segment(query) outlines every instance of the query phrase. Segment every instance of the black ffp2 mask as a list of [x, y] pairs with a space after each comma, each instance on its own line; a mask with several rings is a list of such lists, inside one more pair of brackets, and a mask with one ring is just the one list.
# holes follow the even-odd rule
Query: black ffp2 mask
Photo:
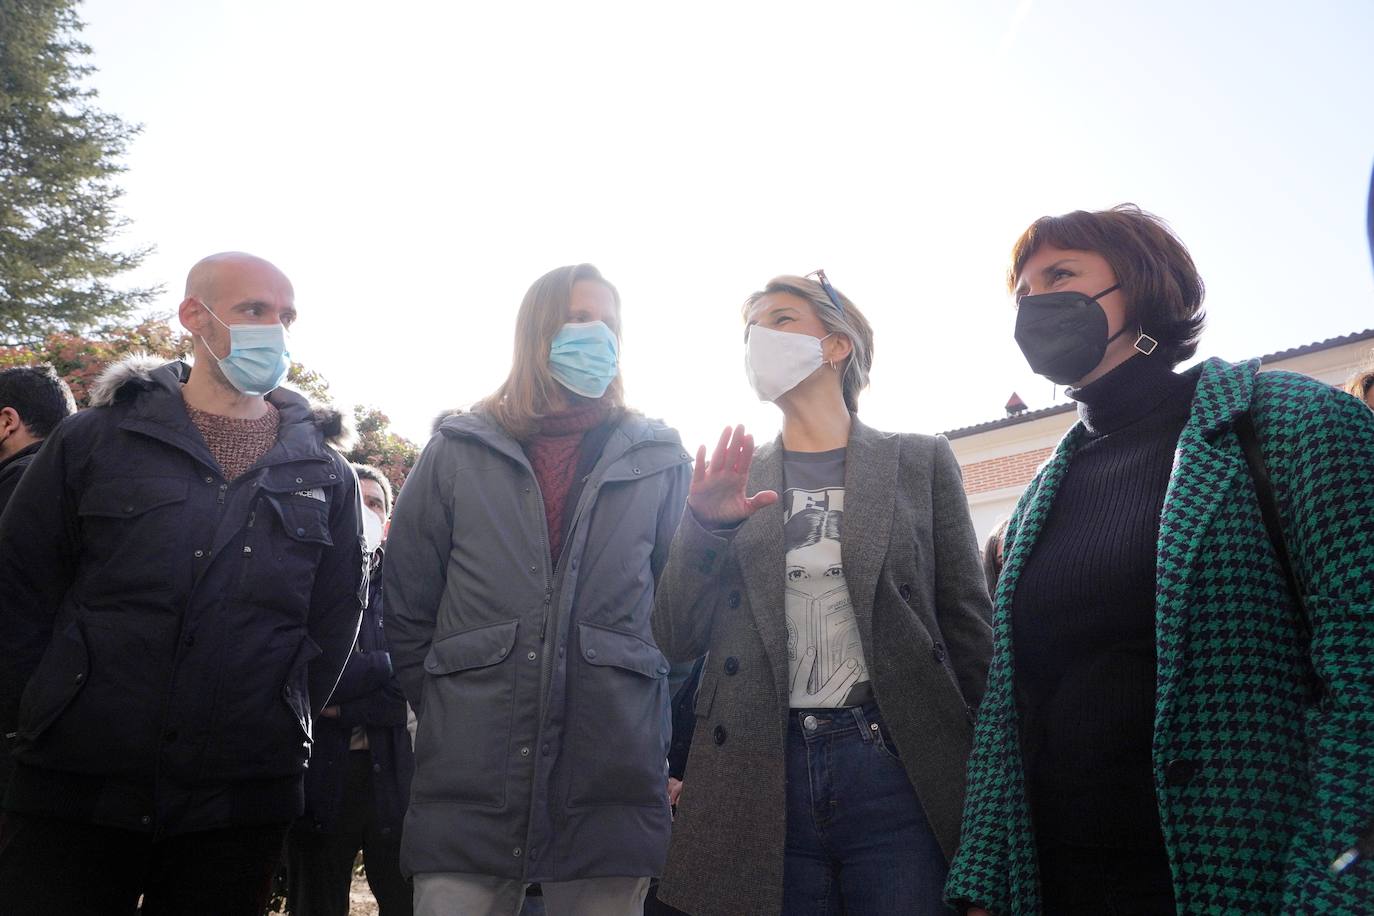
[[1116, 284], [1092, 296], [1072, 291], [1023, 296], [1019, 299], [1015, 331], [1015, 339], [1033, 371], [1059, 385], [1069, 385], [1083, 378], [1101, 362], [1108, 344], [1126, 331], [1126, 327], [1109, 337], [1107, 315], [1097, 300], [1120, 287]]

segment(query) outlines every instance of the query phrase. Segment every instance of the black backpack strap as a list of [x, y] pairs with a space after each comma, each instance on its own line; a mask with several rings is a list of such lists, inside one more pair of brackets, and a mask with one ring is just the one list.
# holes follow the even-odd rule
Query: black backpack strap
[[1297, 605], [1301, 632], [1310, 641], [1312, 634], [1311, 623], [1302, 587], [1296, 574], [1283, 532], [1280, 512], [1275, 492], [1263, 456], [1251, 412], [1247, 410], [1238, 417], [1235, 423], [1235, 430], [1243, 450], [1257, 494], [1263, 522], [1290, 591]]

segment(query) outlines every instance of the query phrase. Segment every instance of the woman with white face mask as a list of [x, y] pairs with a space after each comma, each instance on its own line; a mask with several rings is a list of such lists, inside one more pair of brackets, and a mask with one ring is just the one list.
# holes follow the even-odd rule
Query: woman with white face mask
[[775, 402], [784, 414], [781, 436], [758, 450], [741, 426], [723, 433], [709, 462], [699, 448], [688, 503], [659, 586], [653, 632], [670, 660], [685, 660], [709, 653], [696, 703], [697, 724], [660, 899], [697, 916], [743, 913], [942, 914], [941, 887], [957, 842], [974, 709], [981, 698], [990, 650], [989, 603], [959, 470], [946, 439], [878, 432], [860, 422], [855, 411], [871, 365], [874, 335], [863, 315], [818, 272], [815, 278], [779, 276], [745, 302], [747, 376], [761, 399]]
[[621, 308], [618, 293], [593, 266], [585, 264], [553, 270], [532, 285], [517, 315], [515, 357], [505, 384], [471, 411], [445, 418], [404, 484], [389, 531], [385, 579], [388, 636], [395, 670], [418, 717], [415, 779], [402, 837], [402, 867], [414, 876], [416, 913], [516, 916], [530, 882], [540, 882], [549, 916], [591, 913], [624, 916], [641, 913], [650, 878], [662, 870], [671, 822], [667, 793], [668, 664], [653, 642], [650, 623], [655, 589], [690, 484], [690, 462], [675, 431], [625, 408], [618, 368]]

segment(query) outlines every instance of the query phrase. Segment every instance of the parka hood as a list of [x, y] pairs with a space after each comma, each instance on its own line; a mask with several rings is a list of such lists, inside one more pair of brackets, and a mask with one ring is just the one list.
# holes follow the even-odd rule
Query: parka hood
[[[90, 391], [89, 402], [90, 407], [104, 407], [135, 396], [140, 392], [158, 389], [179, 393], [179, 386], [189, 378], [191, 366], [182, 360], [169, 361], [140, 351], [110, 365], [100, 375]], [[344, 451], [351, 446], [354, 436], [345, 414], [333, 406], [314, 403], [296, 389], [284, 385], [267, 394], [267, 400], [279, 409], [288, 408], [308, 411], [311, 421], [321, 432], [328, 444]]]

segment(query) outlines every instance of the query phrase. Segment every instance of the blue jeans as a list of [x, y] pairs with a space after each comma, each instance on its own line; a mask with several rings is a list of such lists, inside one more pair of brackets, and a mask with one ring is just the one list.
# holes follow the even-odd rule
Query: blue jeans
[[861, 707], [790, 711], [787, 750], [787, 821], [783, 913], [787, 916], [890, 916], [894, 914], [949, 914], [941, 899], [948, 866], [874, 702]]

